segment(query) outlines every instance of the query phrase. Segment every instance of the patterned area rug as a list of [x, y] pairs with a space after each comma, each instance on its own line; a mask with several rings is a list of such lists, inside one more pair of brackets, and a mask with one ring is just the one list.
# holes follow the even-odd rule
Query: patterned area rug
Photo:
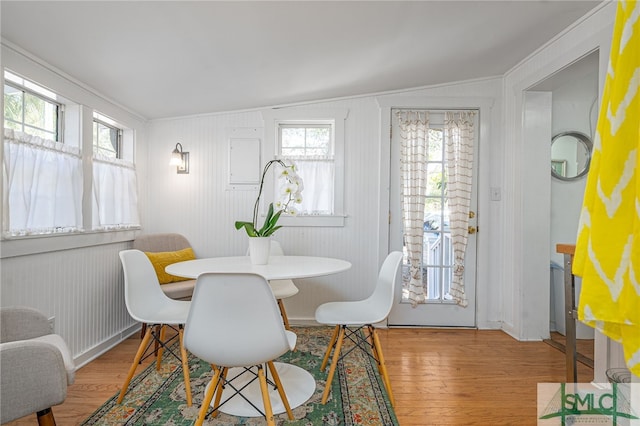
[[[353, 351], [339, 363], [332, 385], [332, 392], [326, 405], [321, 405], [321, 397], [325, 386], [326, 372], [321, 372], [319, 368], [333, 329], [322, 327], [301, 327], [292, 329], [298, 336], [297, 350], [284, 355], [276, 361], [297, 365], [310, 372], [316, 381], [316, 388], [312, 397], [303, 405], [293, 409], [295, 420], [288, 420], [286, 413], [276, 415], [276, 425], [371, 425], [382, 426], [399, 425], [375, 363], [371, 358], [359, 351]], [[192, 407], [187, 407], [182, 373], [177, 360], [170, 356], [164, 358], [159, 372], [153, 363], [134, 378], [122, 404], [116, 404], [117, 393], [81, 424], [84, 425], [192, 425], [197, 417], [205, 387], [211, 381], [212, 371], [208, 364], [192, 356], [189, 360], [193, 402]], [[220, 412], [216, 418], [207, 417], [204, 425], [264, 425], [265, 420], [261, 417], [236, 417]], [[352, 346], [345, 339], [343, 354]]]

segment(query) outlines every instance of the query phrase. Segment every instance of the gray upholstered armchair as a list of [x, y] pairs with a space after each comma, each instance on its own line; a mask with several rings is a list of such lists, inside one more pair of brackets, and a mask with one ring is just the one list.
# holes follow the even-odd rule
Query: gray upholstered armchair
[[68, 348], [61, 336], [52, 333], [48, 320], [40, 311], [26, 307], [6, 307], [0, 309], [0, 418], [2, 424], [32, 413], [37, 413], [39, 425], [55, 425], [51, 407], [62, 403], [66, 397], [68, 384], [74, 383], [75, 367]]

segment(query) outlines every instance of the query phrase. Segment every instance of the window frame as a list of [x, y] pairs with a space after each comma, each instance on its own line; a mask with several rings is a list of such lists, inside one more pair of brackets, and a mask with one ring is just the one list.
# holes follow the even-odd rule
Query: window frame
[[[283, 148], [282, 139], [282, 130], [287, 128], [296, 129], [318, 129], [325, 128], [329, 130], [329, 140], [328, 153], [323, 155], [334, 156], [335, 144], [334, 126], [332, 122], [328, 122], [323, 120], [324, 121], [308, 122], [299, 123], [297, 122], [277, 122], [277, 129], [278, 133], [277, 138], [277, 151], [278, 155], [282, 155]], [[305, 134], [305, 146], [299, 148], [307, 149], [307, 139]], [[306, 156], [306, 154], [302, 155], [291, 155], [294, 156]]]
[[[27, 255], [127, 241], [134, 239], [142, 229], [142, 216], [139, 225], [116, 229], [93, 229], [92, 216], [92, 197], [93, 175], [86, 172], [93, 168], [93, 118], [96, 114], [109, 120], [122, 130], [121, 147], [121, 160], [136, 164], [135, 157], [138, 131], [144, 128], [144, 119], [119, 108], [108, 101], [84, 89], [75, 81], [63, 78], [51, 68], [45, 67], [44, 72], [32, 62], [22, 56], [16, 56], [12, 50], [5, 50], [3, 45], [5, 64], [0, 69], [0, 83], [15, 86], [15, 79], [21, 79], [52, 94], [44, 97], [60, 105], [58, 119], [59, 139], [64, 139], [64, 144], [76, 147], [89, 155], [83, 155], [83, 226], [81, 231], [70, 233], [33, 234], [21, 236], [6, 236], [3, 229], [0, 233], [0, 259]], [[3, 212], [7, 207], [3, 195], [0, 201]], [[4, 133], [4, 119], [1, 125]], [[35, 93], [42, 98], [42, 93]], [[3, 154], [4, 149], [0, 153], [0, 158]]]
[[[3, 92], [4, 94], [4, 86], [8, 86], [18, 91], [22, 92], [22, 118], [21, 122], [9, 119], [4, 115], [4, 107], [3, 110], [3, 127], [4, 125], [4, 121], [9, 121], [20, 125], [21, 127], [20, 131], [24, 133], [31, 134], [31, 133], [25, 131], [25, 128], [30, 128], [49, 133], [49, 130], [31, 125], [25, 123], [25, 95], [28, 94], [55, 106], [56, 110], [56, 125], [54, 141], [64, 143], [64, 105], [59, 101], [27, 87], [12, 80], [4, 79]], [[42, 87], [36, 83], [29, 81], [31, 85]]]
[[[96, 136], [93, 131], [93, 124], [101, 125], [112, 130], [115, 130], [117, 134], [116, 148], [115, 149], [116, 159], [122, 159], [123, 141], [123, 129], [114, 124], [110, 124], [105, 120], [95, 116], [99, 114], [94, 114], [92, 122], [92, 137], [93, 155], [97, 154], [102, 155], [103, 150], [98, 146], [96, 145], [97, 141]], [[99, 131], [99, 127], [97, 130]]]
[[[334, 182], [334, 212], [330, 215], [313, 215], [281, 216], [280, 223], [284, 226], [301, 226], [340, 227], [344, 226], [346, 214], [344, 208], [344, 190], [345, 186], [344, 173], [344, 159], [345, 125], [349, 110], [345, 108], [318, 109], [294, 108], [282, 108], [262, 111], [265, 128], [265, 143], [262, 150], [262, 154], [264, 161], [278, 157], [280, 150], [279, 128], [281, 124], [330, 124], [332, 128], [332, 139], [335, 171]], [[274, 181], [265, 182], [264, 200], [274, 199]]]

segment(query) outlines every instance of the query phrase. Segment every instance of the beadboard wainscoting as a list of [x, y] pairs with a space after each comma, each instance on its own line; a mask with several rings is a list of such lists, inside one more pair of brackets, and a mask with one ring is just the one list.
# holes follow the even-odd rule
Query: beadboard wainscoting
[[6, 258], [2, 259], [1, 279], [2, 285], [1, 290], [2, 306], [20, 305], [33, 307], [42, 311], [48, 318], [52, 318], [54, 330], [65, 339], [78, 366], [82, 365], [116, 344], [140, 327], [129, 315], [124, 302], [124, 280], [118, 252], [131, 247], [130, 241], [111, 244], [101, 245]]

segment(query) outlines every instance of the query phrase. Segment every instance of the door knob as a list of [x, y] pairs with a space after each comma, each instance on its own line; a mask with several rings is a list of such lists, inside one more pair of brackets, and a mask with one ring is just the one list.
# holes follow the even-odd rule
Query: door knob
[[469, 226], [468, 229], [468, 233], [471, 234], [475, 234], [478, 230], [478, 228], [477, 227]]

